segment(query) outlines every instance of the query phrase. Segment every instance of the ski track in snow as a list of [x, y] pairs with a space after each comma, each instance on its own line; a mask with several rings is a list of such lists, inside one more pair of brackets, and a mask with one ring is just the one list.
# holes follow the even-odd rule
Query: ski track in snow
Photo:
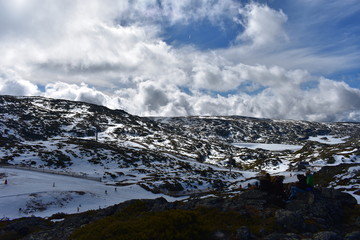
[[[154, 194], [145, 190], [137, 185], [121, 186], [110, 186], [105, 183], [59, 175], [5, 168], [0, 168], [0, 173], [5, 173], [7, 177], [8, 182], [5, 186], [5, 180], [1, 178], [0, 189], [0, 218], [9, 218], [11, 219], [33, 215], [41, 217], [48, 217], [58, 212], [73, 213], [102, 208], [132, 199], [152, 199], [160, 197], [164, 197], [169, 201], [179, 200], [183, 198], [175, 198], [167, 196], [163, 194]], [[44, 207], [46, 209], [27, 213], [33, 206]]]

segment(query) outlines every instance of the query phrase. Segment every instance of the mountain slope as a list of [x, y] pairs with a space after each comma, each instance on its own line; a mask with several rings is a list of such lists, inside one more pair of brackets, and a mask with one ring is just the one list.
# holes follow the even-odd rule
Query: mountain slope
[[[87, 103], [37, 97], [22, 97], [0, 96], [0, 163], [30, 166], [35, 168], [48, 169], [100, 178], [108, 183], [121, 185], [138, 184], [151, 191], [177, 194], [219, 188], [230, 190], [252, 181], [258, 171], [265, 170], [272, 172], [280, 172], [296, 166], [298, 161], [308, 161], [317, 169], [322, 166], [344, 163], [360, 164], [359, 141], [360, 123], [321, 123], [301, 121], [260, 119], [235, 116], [219, 117], [146, 118], [131, 115], [121, 110], [111, 110], [107, 108]], [[235, 144], [239, 142], [293, 144], [300, 146], [298, 151], [289, 150], [273, 151], [240, 147]], [[330, 135], [340, 141], [336, 144], [330, 144], [329, 137], [324, 135]], [[230, 160], [234, 159], [232, 172], [228, 169]], [[309, 141], [320, 134], [323, 139], [315, 141]]]

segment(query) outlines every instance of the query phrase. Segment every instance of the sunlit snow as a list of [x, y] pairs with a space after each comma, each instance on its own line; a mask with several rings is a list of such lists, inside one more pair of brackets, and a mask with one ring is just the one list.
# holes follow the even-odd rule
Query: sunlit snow
[[[180, 198], [175, 198], [160, 194], [154, 194], [145, 190], [138, 185], [120, 186], [110, 186], [100, 182], [58, 175], [42, 173], [16, 169], [0, 168], [0, 173], [5, 173], [6, 177], [1, 179], [0, 188], [0, 218], [10, 218], [10, 219], [34, 215], [34, 216], [47, 217], [59, 212], [70, 213], [81, 212], [92, 209], [97, 209], [102, 208], [132, 199], [152, 199], [160, 197], [164, 197], [169, 201], [173, 201]], [[7, 184], [4, 183], [6, 178]]]

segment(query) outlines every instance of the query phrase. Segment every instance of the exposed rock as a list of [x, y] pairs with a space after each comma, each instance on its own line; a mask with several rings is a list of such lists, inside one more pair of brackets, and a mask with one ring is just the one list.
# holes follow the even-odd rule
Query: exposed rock
[[322, 189], [320, 190], [316, 189], [312, 192], [299, 193], [294, 200], [291, 201], [287, 204], [286, 209], [291, 211], [295, 211], [303, 215], [316, 220], [318, 224], [322, 225], [326, 225], [328, 227], [334, 226], [334, 225], [339, 223], [343, 217], [343, 212], [344, 208], [352, 208], [357, 205], [357, 201], [350, 194], [344, 193], [334, 189]]
[[351, 233], [346, 234], [345, 238], [343, 239], [346, 240], [359, 240], [360, 238], [360, 231], [356, 231]]
[[314, 235], [314, 240], [342, 240], [343, 238], [338, 234], [334, 232], [327, 231], [325, 232], [320, 232]]
[[275, 212], [275, 218], [277, 223], [283, 231], [288, 232], [295, 232], [302, 231], [304, 228], [304, 221], [303, 216], [296, 212], [280, 209]]
[[235, 238], [241, 240], [250, 240], [251, 238], [251, 234], [249, 228], [245, 226], [243, 226], [236, 231], [236, 235]]
[[349, 194], [330, 188], [325, 188], [321, 190], [322, 196], [323, 197], [327, 200], [333, 201], [335, 200], [342, 206], [344, 206], [353, 207], [357, 205], [357, 203], [356, 199]]
[[272, 233], [270, 234], [263, 239], [265, 240], [281, 240], [286, 239], [287, 235], [283, 233]]

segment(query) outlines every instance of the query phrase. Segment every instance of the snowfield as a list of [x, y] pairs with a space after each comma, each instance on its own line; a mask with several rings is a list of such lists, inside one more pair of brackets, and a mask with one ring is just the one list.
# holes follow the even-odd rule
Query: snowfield
[[299, 145], [295, 145], [279, 144], [272, 144], [254, 143], [234, 143], [233, 145], [240, 148], [247, 148], [252, 149], [254, 150], [258, 148], [271, 151], [281, 151], [290, 150], [295, 151], [300, 149], [304, 146]]
[[[247, 148], [255, 150], [256, 148], [272, 151], [283, 151], [288, 150], [295, 151], [299, 150], [304, 146], [300, 145], [276, 144], [255, 143], [254, 143], [244, 142], [240, 143], [235, 143], [232, 145], [241, 148]], [[308, 141], [313, 141], [326, 144], [333, 145], [342, 143], [346, 142], [346, 139], [350, 137], [337, 138], [333, 136], [329, 135], [321, 135], [323, 136], [309, 137]]]
[[314, 141], [322, 143], [334, 145], [337, 144], [344, 143], [348, 137], [338, 138], [335, 137], [330, 135], [321, 135], [323, 136], [309, 137], [308, 141]]
[[[48, 217], [58, 212], [69, 213], [73, 213], [102, 208], [116, 204], [131, 199], [152, 199], [160, 197], [164, 197], [169, 201], [179, 200], [182, 198], [175, 198], [167, 196], [163, 194], [154, 194], [145, 190], [137, 185], [133, 185], [117, 187], [100, 182], [58, 175], [22, 170], [5, 168], [0, 168], [0, 176], [1, 181], [0, 186], [0, 218], [7, 218], [11, 219], [28, 216], [33, 216]], [[7, 184], [4, 183], [6, 178]]]

